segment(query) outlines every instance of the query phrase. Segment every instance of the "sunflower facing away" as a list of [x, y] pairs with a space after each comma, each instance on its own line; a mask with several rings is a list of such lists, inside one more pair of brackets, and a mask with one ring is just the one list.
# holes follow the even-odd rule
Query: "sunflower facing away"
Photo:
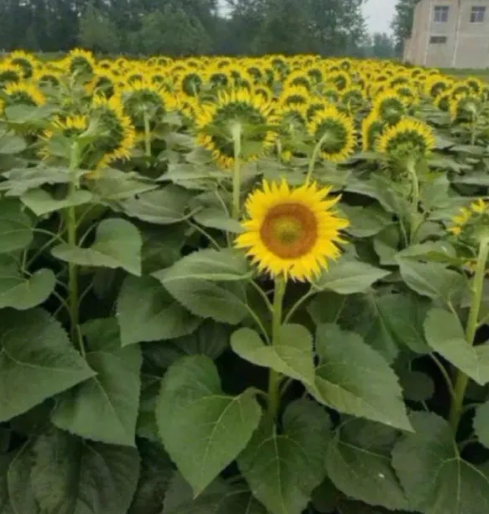
[[330, 106], [318, 112], [308, 126], [309, 132], [314, 138], [317, 143], [321, 142], [320, 153], [324, 159], [333, 162], [340, 162], [345, 160], [353, 154], [356, 144], [355, 131], [353, 121], [350, 117], [340, 112], [334, 106]]
[[248, 254], [261, 272], [266, 272], [274, 277], [278, 276], [298, 281], [310, 281], [328, 266], [328, 259], [335, 260], [342, 254], [338, 245], [344, 242], [341, 237], [341, 231], [350, 225], [348, 220], [338, 217], [333, 208], [341, 198], [329, 196], [330, 188], [320, 188], [315, 184], [307, 184], [292, 190], [284, 179], [280, 184], [264, 181], [262, 187], [250, 195], [245, 206], [249, 219], [242, 222], [243, 233], [238, 236], [235, 242], [236, 247], [247, 250]]
[[457, 215], [453, 217], [452, 221], [453, 225], [447, 229], [452, 234], [464, 240], [468, 245], [472, 242], [477, 243], [477, 236], [481, 233], [487, 233], [487, 228], [489, 225], [489, 203], [485, 202], [482, 198], [481, 198], [471, 203], [469, 207], [462, 208]]
[[435, 147], [435, 139], [432, 129], [426, 123], [416, 120], [407, 118], [402, 120], [397, 124], [386, 129], [377, 141], [377, 151], [388, 155], [397, 159], [416, 160], [426, 157], [431, 150]]

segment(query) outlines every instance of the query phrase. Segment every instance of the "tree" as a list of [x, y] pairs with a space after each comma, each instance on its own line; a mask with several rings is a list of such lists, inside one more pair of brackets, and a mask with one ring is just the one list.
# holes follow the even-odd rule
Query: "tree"
[[385, 33], [375, 33], [373, 37], [372, 50], [373, 56], [377, 58], [384, 59], [392, 59], [395, 54], [395, 46], [393, 41], [391, 37]]
[[396, 6], [396, 11], [392, 26], [397, 51], [400, 55], [403, 50], [405, 40], [411, 36], [414, 18], [414, 11], [417, 4], [420, 0], [398, 0]]
[[210, 39], [204, 27], [198, 18], [185, 12], [186, 11], [176, 4], [171, 3], [166, 6], [163, 11], [157, 11], [147, 14], [143, 17], [140, 35], [140, 39], [142, 50], [148, 54], [165, 54], [174, 56], [178, 56], [208, 53], [211, 43]]
[[79, 41], [82, 46], [99, 52], [116, 53], [120, 48], [120, 44], [117, 32], [117, 28], [113, 22], [105, 15], [90, 3], [87, 7], [80, 20], [80, 24]]

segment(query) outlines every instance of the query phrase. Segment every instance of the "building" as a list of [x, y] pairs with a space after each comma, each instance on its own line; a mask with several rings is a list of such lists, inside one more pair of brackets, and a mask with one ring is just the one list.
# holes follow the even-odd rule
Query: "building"
[[415, 9], [412, 36], [405, 42], [404, 61], [410, 63], [429, 67], [454, 68], [489, 68], [489, 0], [420, 0]]

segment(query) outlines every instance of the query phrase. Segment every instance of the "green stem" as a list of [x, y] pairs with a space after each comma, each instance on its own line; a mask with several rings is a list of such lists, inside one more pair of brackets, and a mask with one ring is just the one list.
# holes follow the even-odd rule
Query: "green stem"
[[330, 135], [327, 131], [321, 138], [314, 148], [313, 153], [309, 162], [308, 171], [305, 183], [309, 184], [312, 178], [312, 173], [313, 175], [315, 165], [317, 160], [323, 144], [324, 144]]
[[[472, 290], [472, 297], [468, 321], [466, 329], [466, 341], [468, 345], [473, 346], [475, 339], [479, 323], [479, 317], [483, 293], [483, 288], [486, 269], [486, 265], [489, 255], [489, 240], [484, 239], [480, 245], [476, 271], [473, 279]], [[454, 391], [454, 397], [452, 401], [449, 418], [451, 425], [456, 432], [457, 430], [463, 409], [463, 404], [466, 391], [469, 381], [469, 377], [461, 371], [458, 371]]]
[[151, 157], [152, 153], [151, 146], [151, 137], [150, 122], [148, 114], [146, 110], [145, 110], [143, 115], [144, 125], [144, 133], [145, 153], [147, 157]]
[[[286, 280], [278, 276], [275, 281], [275, 285], [273, 307], [272, 332], [272, 345], [277, 344], [282, 322], [283, 300], [286, 288]], [[278, 412], [280, 399], [280, 376], [275, 370], [270, 370], [268, 392], [268, 417], [271, 422], [275, 421]]]
[[241, 125], [237, 123], [232, 127], [232, 132], [234, 147], [234, 160], [233, 183], [233, 188], [232, 199], [233, 203], [232, 208], [232, 218], [239, 221], [240, 215], [241, 175], [241, 146], [242, 130]]
[[474, 146], [476, 142], [477, 134], [476, 127], [477, 129], [477, 118], [476, 113], [472, 113], [471, 135], [471, 145]]
[[[78, 341], [81, 353], [84, 354], [83, 342], [80, 340], [78, 331], [79, 319], [79, 310], [78, 299], [79, 295], [78, 286], [78, 270], [76, 265], [72, 262], [68, 262], [68, 301], [71, 325], [70, 329], [71, 338], [73, 342]], [[77, 246], [77, 223], [75, 206], [71, 205], [65, 209], [65, 223], [67, 231], [67, 241], [69, 246]], [[77, 182], [75, 178], [74, 173], [78, 165], [78, 145], [76, 142], [72, 144], [70, 163], [70, 171], [73, 175], [69, 187], [69, 196], [71, 196], [76, 192], [77, 186]]]
[[410, 243], [413, 244], [416, 233], [419, 227], [418, 218], [418, 212], [420, 196], [420, 191], [419, 180], [417, 175], [416, 170], [414, 165], [410, 164], [408, 167], [408, 171], [411, 179], [412, 187], [412, 207], [410, 227]]

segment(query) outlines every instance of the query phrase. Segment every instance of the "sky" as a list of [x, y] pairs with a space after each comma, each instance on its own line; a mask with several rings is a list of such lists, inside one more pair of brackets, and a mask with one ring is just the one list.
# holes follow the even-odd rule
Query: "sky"
[[365, 4], [363, 8], [368, 27], [370, 32], [385, 32], [390, 33], [390, 25], [393, 18], [396, 4], [395, 0], [365, 0]]

